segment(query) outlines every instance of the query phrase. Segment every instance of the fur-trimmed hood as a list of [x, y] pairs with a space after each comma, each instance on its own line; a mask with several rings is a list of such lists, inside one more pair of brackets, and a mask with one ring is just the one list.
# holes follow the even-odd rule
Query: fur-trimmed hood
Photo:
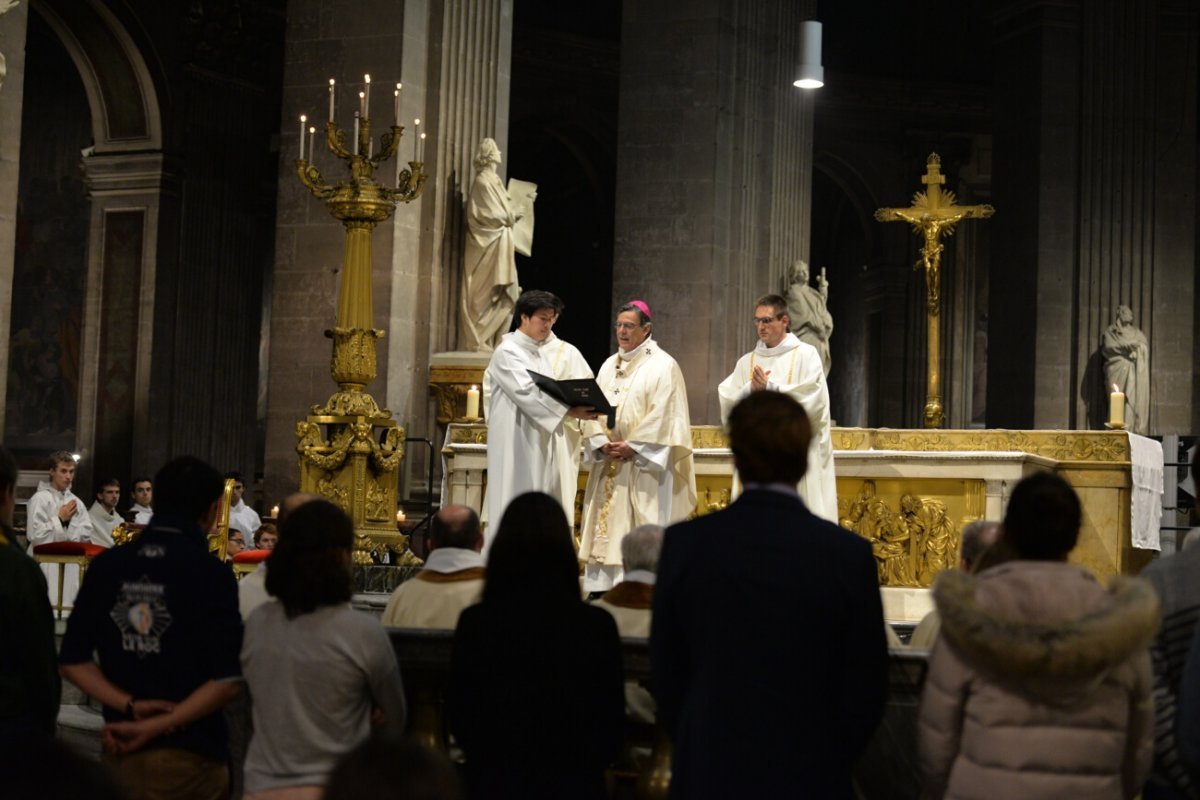
[[942, 622], [942, 635], [969, 663], [999, 682], [1008, 683], [1048, 701], [1068, 701], [1090, 690], [1111, 670], [1151, 643], [1161, 622], [1157, 596], [1147, 582], [1134, 578], [1115, 578], [1107, 590], [1083, 567], [1060, 562], [1012, 561], [974, 576], [951, 569], [939, 574], [933, 594]]

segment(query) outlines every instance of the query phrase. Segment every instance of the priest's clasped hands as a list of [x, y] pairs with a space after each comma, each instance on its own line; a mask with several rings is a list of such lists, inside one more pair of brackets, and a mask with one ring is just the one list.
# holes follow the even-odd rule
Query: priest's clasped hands
[[751, 391], [761, 391], [767, 389], [770, 372], [769, 370], [763, 370], [759, 365], [754, 365], [751, 380]]
[[624, 441], [608, 442], [599, 449], [606, 459], [612, 461], [628, 461], [633, 459], [635, 455], [635, 451]]

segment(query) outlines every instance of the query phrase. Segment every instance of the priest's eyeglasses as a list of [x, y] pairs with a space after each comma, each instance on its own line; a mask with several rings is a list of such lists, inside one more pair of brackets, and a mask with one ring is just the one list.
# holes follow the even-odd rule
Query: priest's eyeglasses
[[770, 323], [781, 320], [783, 316], [783, 312], [773, 316], [755, 317], [751, 320], [755, 326], [772, 324]]

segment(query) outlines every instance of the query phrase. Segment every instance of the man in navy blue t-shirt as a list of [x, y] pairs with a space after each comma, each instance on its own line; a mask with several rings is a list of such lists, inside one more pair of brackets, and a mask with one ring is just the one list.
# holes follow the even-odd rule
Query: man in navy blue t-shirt
[[155, 516], [137, 540], [99, 555], [90, 567], [70, 618], [59, 656], [64, 676], [105, 706], [104, 746], [132, 798], [222, 798], [229, 792], [227, 733], [221, 709], [240, 691], [239, 655], [242, 635], [236, 584], [230, 569], [208, 553], [206, 534], [216, 517], [224, 481], [215, 469], [196, 458], [185, 456], [167, 463], [155, 477]]

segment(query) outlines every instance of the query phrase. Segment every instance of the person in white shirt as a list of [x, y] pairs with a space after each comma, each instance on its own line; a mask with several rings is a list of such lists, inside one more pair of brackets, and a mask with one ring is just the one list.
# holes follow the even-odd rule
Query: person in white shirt
[[134, 502], [129, 511], [133, 516], [132, 523], [140, 525], [148, 525], [153, 515], [152, 504], [152, 482], [150, 478], [145, 476], [137, 476], [131, 483]]
[[[77, 462], [71, 453], [59, 450], [49, 456], [50, 466], [48, 480], [39, 482], [38, 489], [27, 503], [27, 536], [29, 543], [28, 551], [32, 556], [38, 546], [58, 542], [88, 542], [92, 533], [91, 518], [83, 501], [71, 492]], [[75, 565], [66, 565], [62, 598], [63, 606], [72, 607], [79, 585], [79, 568]], [[47, 579], [49, 595], [52, 603], [58, 603], [58, 564], [48, 564], [41, 567]]]
[[225, 474], [226, 480], [233, 479], [233, 483], [229, 518], [230, 526], [235, 527], [244, 533], [247, 538], [251, 537], [258, 531], [262, 524], [261, 519], [255, 510], [246, 504], [243, 499], [245, 485], [240, 472], [232, 471]]
[[89, 509], [92, 525], [91, 543], [110, 549], [114, 544], [112, 531], [125, 521], [115, 509], [120, 499], [120, 483], [114, 477], [98, 482], [94, 501]]

